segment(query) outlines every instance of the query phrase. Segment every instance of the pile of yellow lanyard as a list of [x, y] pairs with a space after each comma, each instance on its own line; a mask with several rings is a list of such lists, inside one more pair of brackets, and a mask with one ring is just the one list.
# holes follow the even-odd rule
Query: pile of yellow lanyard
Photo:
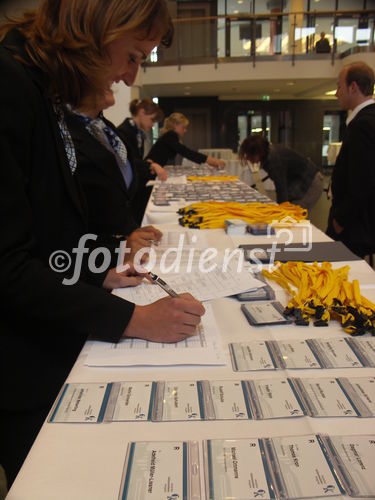
[[358, 280], [348, 281], [349, 265], [336, 269], [332, 269], [332, 264], [327, 262], [308, 264], [301, 262], [288, 262], [284, 264], [278, 263], [274, 271], [263, 270], [264, 276], [276, 282], [290, 293], [292, 297], [285, 311], [287, 315], [293, 316], [297, 325], [308, 325], [312, 317], [316, 326], [327, 326], [331, 318], [340, 321], [345, 331], [353, 335], [361, 335], [367, 332], [375, 335], [375, 305], [360, 294], [360, 290]]
[[225, 228], [225, 219], [241, 219], [246, 222], [253, 224], [264, 223], [268, 224], [272, 222], [290, 218], [299, 221], [306, 219], [307, 215], [307, 210], [297, 205], [294, 205], [289, 202], [285, 202], [278, 205], [255, 202], [247, 203], [207, 201], [209, 202], [198, 202], [180, 209], [177, 213], [183, 216], [178, 220], [180, 224], [185, 227], [201, 229], [208, 229]]
[[211, 181], [220, 182], [233, 182], [238, 181], [239, 177], [237, 176], [227, 176], [223, 175], [221, 176], [189, 176], [188, 175], [187, 180], [193, 182], [213, 182]]

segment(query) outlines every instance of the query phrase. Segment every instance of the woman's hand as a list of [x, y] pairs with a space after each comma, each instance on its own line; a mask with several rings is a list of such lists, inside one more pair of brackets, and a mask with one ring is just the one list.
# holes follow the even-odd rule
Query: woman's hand
[[166, 170], [161, 166], [157, 163], [152, 161], [153, 160], [147, 160], [150, 164], [150, 169], [151, 173], [155, 174], [159, 180], [163, 182], [167, 180], [168, 176], [168, 174]]
[[209, 165], [217, 168], [220, 169], [224, 168], [226, 163], [224, 160], [208, 156], [206, 160], [206, 163]]
[[130, 287], [137, 286], [143, 279], [147, 274], [147, 270], [140, 272], [136, 271], [132, 263], [128, 263], [126, 266], [126, 270], [118, 272], [116, 268], [113, 268], [109, 270], [103, 283], [103, 288], [107, 290], [111, 290], [117, 288]]
[[168, 174], [166, 170], [158, 164], [157, 163], [151, 164], [154, 171], [157, 176], [158, 180], [162, 181], [163, 182], [167, 180], [168, 176]]
[[[127, 238], [126, 242], [126, 246], [129, 250], [130, 247], [130, 253], [127, 253], [125, 257], [125, 261], [133, 261], [135, 256], [138, 251], [144, 248], [150, 248], [154, 244], [158, 244], [158, 243], [162, 237], [162, 232], [152, 226], [145, 226], [137, 229], [130, 234]], [[141, 262], [144, 262], [148, 260], [148, 254], [147, 252], [142, 255]]]

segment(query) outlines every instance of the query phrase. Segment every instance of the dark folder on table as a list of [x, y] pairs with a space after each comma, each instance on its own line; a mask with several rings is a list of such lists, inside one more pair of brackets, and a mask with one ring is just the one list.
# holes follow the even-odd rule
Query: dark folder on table
[[[275, 245], [276, 251], [274, 255], [274, 260], [282, 262], [294, 261], [311, 262], [322, 262], [347, 261], [362, 260], [348, 249], [342, 242], [336, 241], [328, 242], [319, 242], [309, 245], [297, 243], [293, 243], [289, 245], [278, 243]], [[266, 244], [245, 244], [238, 246], [245, 251], [245, 260], [254, 263], [262, 262], [269, 263], [272, 255], [272, 243]]]

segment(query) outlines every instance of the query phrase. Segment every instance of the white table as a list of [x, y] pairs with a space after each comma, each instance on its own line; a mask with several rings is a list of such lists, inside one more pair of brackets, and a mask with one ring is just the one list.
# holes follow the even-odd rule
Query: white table
[[[347, 434], [370, 434], [375, 432], [375, 419], [357, 418], [314, 418], [305, 417], [296, 419], [229, 421], [155, 423], [147, 422], [136, 422], [89, 424], [44, 424], [7, 498], [13, 500], [117, 500], [128, 441], [182, 440], [198, 440], [220, 438], [267, 437], [316, 433]], [[336, 322], [332, 322], [328, 328], [298, 327], [294, 325], [251, 328], [240, 310], [240, 303], [233, 299], [227, 298], [214, 301], [213, 308], [222, 339], [227, 362], [226, 366], [213, 367], [197, 366], [109, 368], [90, 368], [83, 365], [89, 345], [88, 341], [67, 378], [69, 382], [102, 382], [132, 380], [154, 381], [159, 380], [195, 380], [202, 379], [215, 380], [257, 378], [278, 378], [286, 376], [307, 376], [316, 377], [335, 376], [375, 376], [375, 369], [365, 368], [345, 370], [340, 369], [316, 370], [291, 371], [263, 372], [233, 372], [227, 346], [228, 342], [265, 339], [343, 337], [347, 335]], [[375, 272], [363, 261], [348, 262], [351, 268], [350, 280], [357, 276], [365, 287], [363, 293], [371, 299], [375, 300]], [[216, 243], [221, 248], [234, 248], [240, 243], [257, 241], [262, 242], [263, 237], [227, 237], [222, 230], [212, 230], [209, 234], [209, 244]], [[315, 241], [323, 241], [328, 238], [315, 228], [313, 232]], [[276, 287], [278, 298], [285, 303], [287, 299], [284, 291]], [[163, 228], [176, 230], [180, 227], [174, 223]], [[296, 242], [300, 238], [296, 230]]]

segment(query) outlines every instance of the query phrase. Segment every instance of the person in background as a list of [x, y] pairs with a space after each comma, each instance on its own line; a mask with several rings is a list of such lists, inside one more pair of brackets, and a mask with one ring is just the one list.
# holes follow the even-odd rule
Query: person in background
[[309, 159], [304, 157], [295, 151], [282, 145], [271, 145], [266, 138], [258, 134], [253, 134], [244, 140], [240, 147], [239, 156], [240, 160], [252, 163], [259, 163], [269, 176], [275, 185], [277, 201], [279, 203], [287, 201], [301, 206], [309, 211], [315, 204], [321, 196], [323, 189], [323, 176], [316, 165]]
[[[204, 310], [202, 304], [186, 293], [176, 298], [167, 297], [146, 306], [136, 306], [108, 292], [112, 289], [138, 282], [140, 277], [111, 268], [117, 261], [116, 254], [104, 268], [94, 267], [96, 250], [103, 251], [91, 241], [95, 254], [88, 247], [88, 219], [85, 197], [76, 174], [77, 164], [74, 146], [64, 118], [64, 105], [68, 104], [74, 108], [94, 108], [100, 96], [116, 82], [133, 83], [139, 66], [157, 44], [170, 45], [173, 29], [165, 0], [89, 0], [41, 0], [36, 10], [24, 14], [20, 19], [8, 21], [0, 27], [0, 188], [2, 237], [0, 241], [0, 295], [1, 299], [0, 332], [0, 459], [11, 485], [29, 450], [50, 408], [88, 336], [104, 341], [116, 342], [125, 337], [136, 337], [157, 342], [176, 342], [194, 334]], [[67, 285], [77, 272], [80, 280]]]
[[[141, 218], [134, 205], [138, 189], [143, 189], [143, 184], [139, 185], [138, 170], [139, 164], [145, 164], [144, 168], [149, 168], [153, 166], [143, 160], [135, 159], [129, 146], [125, 146], [116, 133], [116, 127], [104, 117], [102, 111], [114, 105], [115, 101], [112, 89], [108, 89], [99, 103], [92, 109], [82, 109], [75, 111], [66, 112], [65, 118], [75, 146], [78, 165], [76, 175], [82, 187], [86, 197], [88, 208], [88, 220], [89, 232], [99, 235], [100, 241], [104, 244], [118, 246], [120, 240], [127, 239], [127, 246], [131, 251], [129, 257], [133, 256], [139, 249], [150, 246], [152, 241], [159, 241], [162, 235], [156, 228], [149, 226], [140, 228], [137, 221]], [[158, 165], [154, 164], [155, 169], [165, 170]]]
[[134, 156], [138, 161], [137, 168], [137, 174], [139, 181], [139, 187], [133, 201], [134, 212], [136, 213], [136, 220], [140, 225], [152, 190], [152, 186], [146, 187], [147, 181], [157, 178], [162, 181], [166, 181], [168, 176], [167, 171], [156, 162], [149, 160], [143, 161], [144, 155], [144, 151], [145, 133], [151, 131], [154, 124], [162, 120], [164, 115], [160, 107], [150, 99], [138, 100], [136, 99], [130, 102], [129, 108], [132, 118], [126, 118], [122, 124], [117, 129], [118, 135], [132, 152]]
[[375, 253], [375, 103], [373, 98], [374, 86], [374, 72], [372, 68], [363, 62], [355, 62], [343, 67], [338, 76], [336, 96], [342, 109], [351, 111], [346, 122], [347, 126], [340, 151], [338, 155], [333, 169], [331, 186], [332, 194], [332, 204], [329, 215], [327, 234], [334, 239], [342, 241], [350, 250], [360, 257]]
[[144, 152], [145, 134], [151, 131], [153, 126], [157, 123], [162, 121], [164, 116], [162, 109], [150, 99], [145, 99], [141, 100], [135, 99], [130, 102], [129, 109], [132, 118], [126, 118], [117, 128], [117, 133], [132, 149], [134, 157], [141, 160], [144, 158]]
[[317, 53], [330, 53], [331, 48], [330, 45], [329, 41], [326, 37], [326, 36], [325, 32], [321, 32], [320, 35], [320, 39], [316, 42], [315, 47], [316, 54]]
[[165, 119], [163, 128], [160, 131], [160, 136], [149, 152], [147, 158], [163, 166], [169, 163], [174, 164], [176, 155], [178, 154], [196, 163], [206, 163], [211, 166], [221, 168], [225, 166], [225, 161], [211, 157], [190, 149], [183, 145], [181, 141], [186, 133], [190, 121], [182, 114], [175, 112]]

